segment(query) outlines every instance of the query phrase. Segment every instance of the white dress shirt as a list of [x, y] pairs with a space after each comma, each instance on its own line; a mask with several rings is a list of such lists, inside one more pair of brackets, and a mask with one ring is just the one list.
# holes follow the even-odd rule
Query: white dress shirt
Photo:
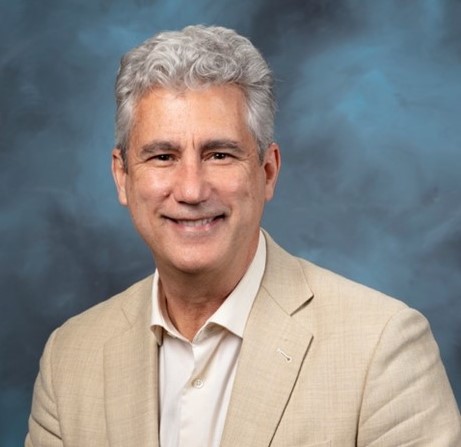
[[199, 330], [191, 343], [180, 334], [170, 320], [158, 291], [159, 281], [158, 271], [155, 272], [153, 286], [152, 329], [159, 345], [159, 383], [160, 447], [218, 447], [221, 439], [233, 384], [245, 325], [264, 273], [266, 257], [266, 245], [264, 235], [260, 232], [258, 247], [252, 262], [244, 276], [233, 291], [216, 311]]

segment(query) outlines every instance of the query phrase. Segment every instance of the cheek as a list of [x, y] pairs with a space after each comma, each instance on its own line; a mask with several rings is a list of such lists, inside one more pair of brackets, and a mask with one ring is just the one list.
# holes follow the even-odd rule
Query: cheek
[[151, 202], [165, 196], [169, 187], [168, 181], [161, 176], [155, 175], [151, 172], [144, 172], [133, 176], [130, 186], [130, 197], [137, 202]]
[[252, 183], [251, 179], [247, 174], [245, 170], [229, 170], [229, 172], [222, 171], [216, 173], [214, 180], [215, 189], [223, 195], [236, 200], [237, 201], [241, 201], [250, 198], [252, 195]]
[[254, 172], [250, 174], [244, 170], [236, 172], [228, 176], [221, 176], [220, 181], [222, 185], [222, 191], [226, 193], [229, 198], [233, 198], [239, 206], [256, 208], [260, 202], [264, 202], [264, 182], [258, 173]]

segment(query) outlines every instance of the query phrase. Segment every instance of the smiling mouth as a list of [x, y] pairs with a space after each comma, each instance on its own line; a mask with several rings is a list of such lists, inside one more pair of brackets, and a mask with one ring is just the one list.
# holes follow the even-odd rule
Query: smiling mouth
[[194, 228], [203, 227], [211, 224], [218, 220], [223, 219], [224, 219], [224, 215], [223, 214], [221, 215], [215, 216], [207, 218], [195, 219], [176, 219], [169, 217], [167, 217], [167, 219], [179, 225], [190, 228]]

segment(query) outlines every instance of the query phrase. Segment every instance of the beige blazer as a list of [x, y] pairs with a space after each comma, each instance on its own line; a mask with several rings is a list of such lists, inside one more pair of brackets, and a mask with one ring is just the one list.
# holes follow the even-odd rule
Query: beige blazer
[[[427, 322], [420, 314], [399, 302], [286, 253], [267, 236], [268, 252], [266, 271], [246, 327], [234, 386], [221, 445], [225, 447], [321, 447], [378, 446], [387, 447], [410, 446], [461, 447], [460, 415]], [[26, 446], [137, 447], [158, 446], [158, 424], [157, 345], [150, 330], [152, 277], [148, 277], [116, 296], [71, 319], [51, 335], [42, 357], [35, 387]]]

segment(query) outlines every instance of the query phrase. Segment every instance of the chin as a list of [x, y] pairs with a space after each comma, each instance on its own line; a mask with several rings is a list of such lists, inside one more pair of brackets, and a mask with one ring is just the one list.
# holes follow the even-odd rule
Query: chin
[[212, 271], [219, 263], [219, 259], [210, 259], [212, 258], [205, 259], [201, 256], [197, 256], [197, 253], [192, 253], [188, 257], [186, 252], [182, 257], [171, 260], [171, 264], [174, 269], [181, 272], [188, 274], [197, 274], [204, 273], [208, 271]]
[[174, 264], [175, 270], [183, 274], [188, 275], [194, 275], [194, 276], [207, 273], [212, 271], [213, 267], [208, 264], [203, 264], [196, 262], [195, 263], [191, 262], [183, 262]]

